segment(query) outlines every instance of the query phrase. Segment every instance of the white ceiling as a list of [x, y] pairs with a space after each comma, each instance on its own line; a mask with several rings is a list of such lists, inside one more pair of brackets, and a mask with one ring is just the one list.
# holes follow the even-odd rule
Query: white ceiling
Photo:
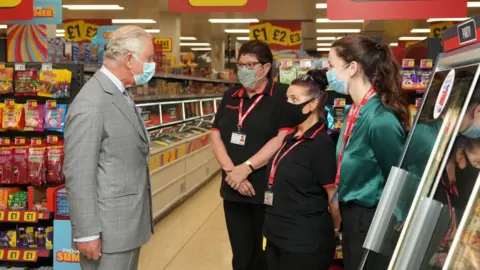
[[[303, 46], [307, 49], [316, 49], [316, 42], [315, 38], [322, 35], [316, 33], [316, 29], [325, 28], [363, 28], [362, 23], [332, 23], [322, 24], [314, 22], [316, 18], [326, 18], [326, 10], [314, 8], [317, 2], [325, 2], [325, 0], [269, 0], [268, 10], [264, 13], [182, 13], [177, 15], [181, 17], [181, 35], [198, 37], [198, 41], [208, 42], [214, 39], [226, 39], [225, 28], [248, 28], [248, 24], [212, 24], [208, 22], [208, 18], [256, 18], [262, 20], [301, 20], [303, 34], [305, 41]], [[117, 19], [151, 19], [158, 20], [164, 14], [168, 13], [168, 0], [118, 0], [114, 3], [110, 0], [63, 0], [63, 5], [81, 4], [85, 5], [92, 4], [118, 4], [126, 9], [119, 11], [74, 11], [63, 9], [63, 19], [84, 19], [88, 18]], [[424, 20], [416, 21], [375, 21], [367, 25], [363, 34], [371, 36], [381, 36], [385, 42], [396, 42], [399, 36], [423, 35], [421, 34], [411, 34], [410, 30], [414, 28], [428, 28], [428, 23]], [[140, 25], [145, 28], [162, 29], [161, 25], [151, 24]], [[469, 11], [472, 15], [480, 10], [470, 8]], [[237, 36], [246, 36], [246, 34], [238, 34]]]

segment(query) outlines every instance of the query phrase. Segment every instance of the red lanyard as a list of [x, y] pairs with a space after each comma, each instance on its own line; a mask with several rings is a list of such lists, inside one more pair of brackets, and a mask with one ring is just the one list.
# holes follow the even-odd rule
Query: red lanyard
[[335, 184], [338, 184], [340, 180], [340, 170], [345, 148], [348, 144], [356, 121], [359, 115], [361, 109], [371, 97], [373, 97], [376, 93], [374, 88], [371, 88], [365, 95], [361, 101], [358, 107], [353, 104], [351, 108], [347, 120], [346, 125], [342, 139], [337, 164], [337, 171], [335, 180]]
[[243, 123], [246, 118], [250, 113], [257, 105], [263, 97], [265, 95], [261, 94], [263, 95], [258, 96], [251, 106], [249, 107], [245, 113], [244, 115], [243, 112], [243, 104], [244, 100], [242, 97], [240, 100], [239, 110], [238, 117], [238, 123], [237, 128], [238, 126], [238, 131], [240, 132], [243, 125]]
[[[279, 157], [280, 153], [281, 153], [287, 142], [284, 142], [281, 147], [278, 151], [273, 160], [269, 176], [269, 179], [268, 184], [270, 189], [273, 185], [274, 183], [276, 174], [278, 166], [281, 160], [294, 148], [305, 140], [305, 138], [302, 138], [290, 147]], [[325, 126], [323, 124], [315, 133], [315, 134], [322, 130]]]

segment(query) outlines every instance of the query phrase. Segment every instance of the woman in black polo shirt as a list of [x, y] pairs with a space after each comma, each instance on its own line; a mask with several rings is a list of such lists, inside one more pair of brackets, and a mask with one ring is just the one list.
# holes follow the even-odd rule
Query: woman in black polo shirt
[[267, 240], [267, 262], [270, 270], [327, 270], [332, 262], [335, 250], [335, 234], [339, 230], [341, 219], [337, 201], [334, 197], [336, 188], [335, 184], [336, 166], [335, 145], [327, 133], [327, 128], [324, 122], [324, 108], [327, 96], [325, 92], [327, 81], [325, 71], [315, 70], [293, 81], [287, 91], [288, 103], [284, 109], [284, 113], [291, 116], [292, 124], [297, 125], [285, 138], [280, 150], [275, 154], [268, 166], [269, 175], [268, 186], [265, 196], [266, 211], [265, 228], [265, 236]]
[[231, 89], [224, 94], [221, 104], [217, 112], [211, 135], [212, 148], [218, 161], [223, 168], [221, 189], [220, 193], [224, 201], [224, 210], [233, 256], [232, 264], [234, 270], [263, 270], [266, 266], [265, 256], [262, 248], [263, 236], [262, 232], [265, 209], [263, 203], [267, 172], [265, 166], [269, 159], [279, 148], [290, 126], [288, 118], [282, 116], [282, 110], [286, 100], [286, 85], [272, 82], [271, 71], [273, 56], [267, 44], [259, 41], [251, 41], [246, 43], [240, 48], [238, 63], [238, 77], [243, 87], [239, 89]]

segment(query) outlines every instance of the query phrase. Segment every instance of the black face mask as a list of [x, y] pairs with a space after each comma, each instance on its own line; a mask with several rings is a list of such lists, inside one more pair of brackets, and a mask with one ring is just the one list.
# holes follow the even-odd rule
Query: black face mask
[[297, 126], [302, 123], [308, 118], [311, 113], [311, 112], [304, 114], [302, 110], [305, 106], [306, 105], [314, 99], [310, 99], [310, 100], [300, 104], [294, 104], [287, 102], [286, 103], [284, 107], [284, 111], [286, 116], [290, 118], [291, 122], [290, 124], [293, 126]]
[[480, 171], [480, 169], [475, 168], [471, 163], [468, 157], [465, 153], [467, 163], [466, 168], [462, 169], [457, 166], [455, 171], [456, 179], [455, 185], [458, 191], [458, 196], [454, 196], [453, 200], [453, 204], [455, 208], [461, 209], [465, 209], [467, 205], [475, 184], [477, 178]]

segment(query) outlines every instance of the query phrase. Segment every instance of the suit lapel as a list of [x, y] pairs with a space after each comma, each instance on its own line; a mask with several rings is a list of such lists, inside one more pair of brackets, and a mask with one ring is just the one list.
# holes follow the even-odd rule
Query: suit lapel
[[94, 76], [100, 83], [104, 91], [111, 94], [113, 97], [113, 103], [124, 115], [131, 123], [139, 133], [144, 141], [148, 143], [144, 129], [141, 125], [140, 120], [137, 116], [134, 110], [133, 106], [131, 106], [123, 95], [113, 82], [105, 75], [101, 71], [97, 71]]

